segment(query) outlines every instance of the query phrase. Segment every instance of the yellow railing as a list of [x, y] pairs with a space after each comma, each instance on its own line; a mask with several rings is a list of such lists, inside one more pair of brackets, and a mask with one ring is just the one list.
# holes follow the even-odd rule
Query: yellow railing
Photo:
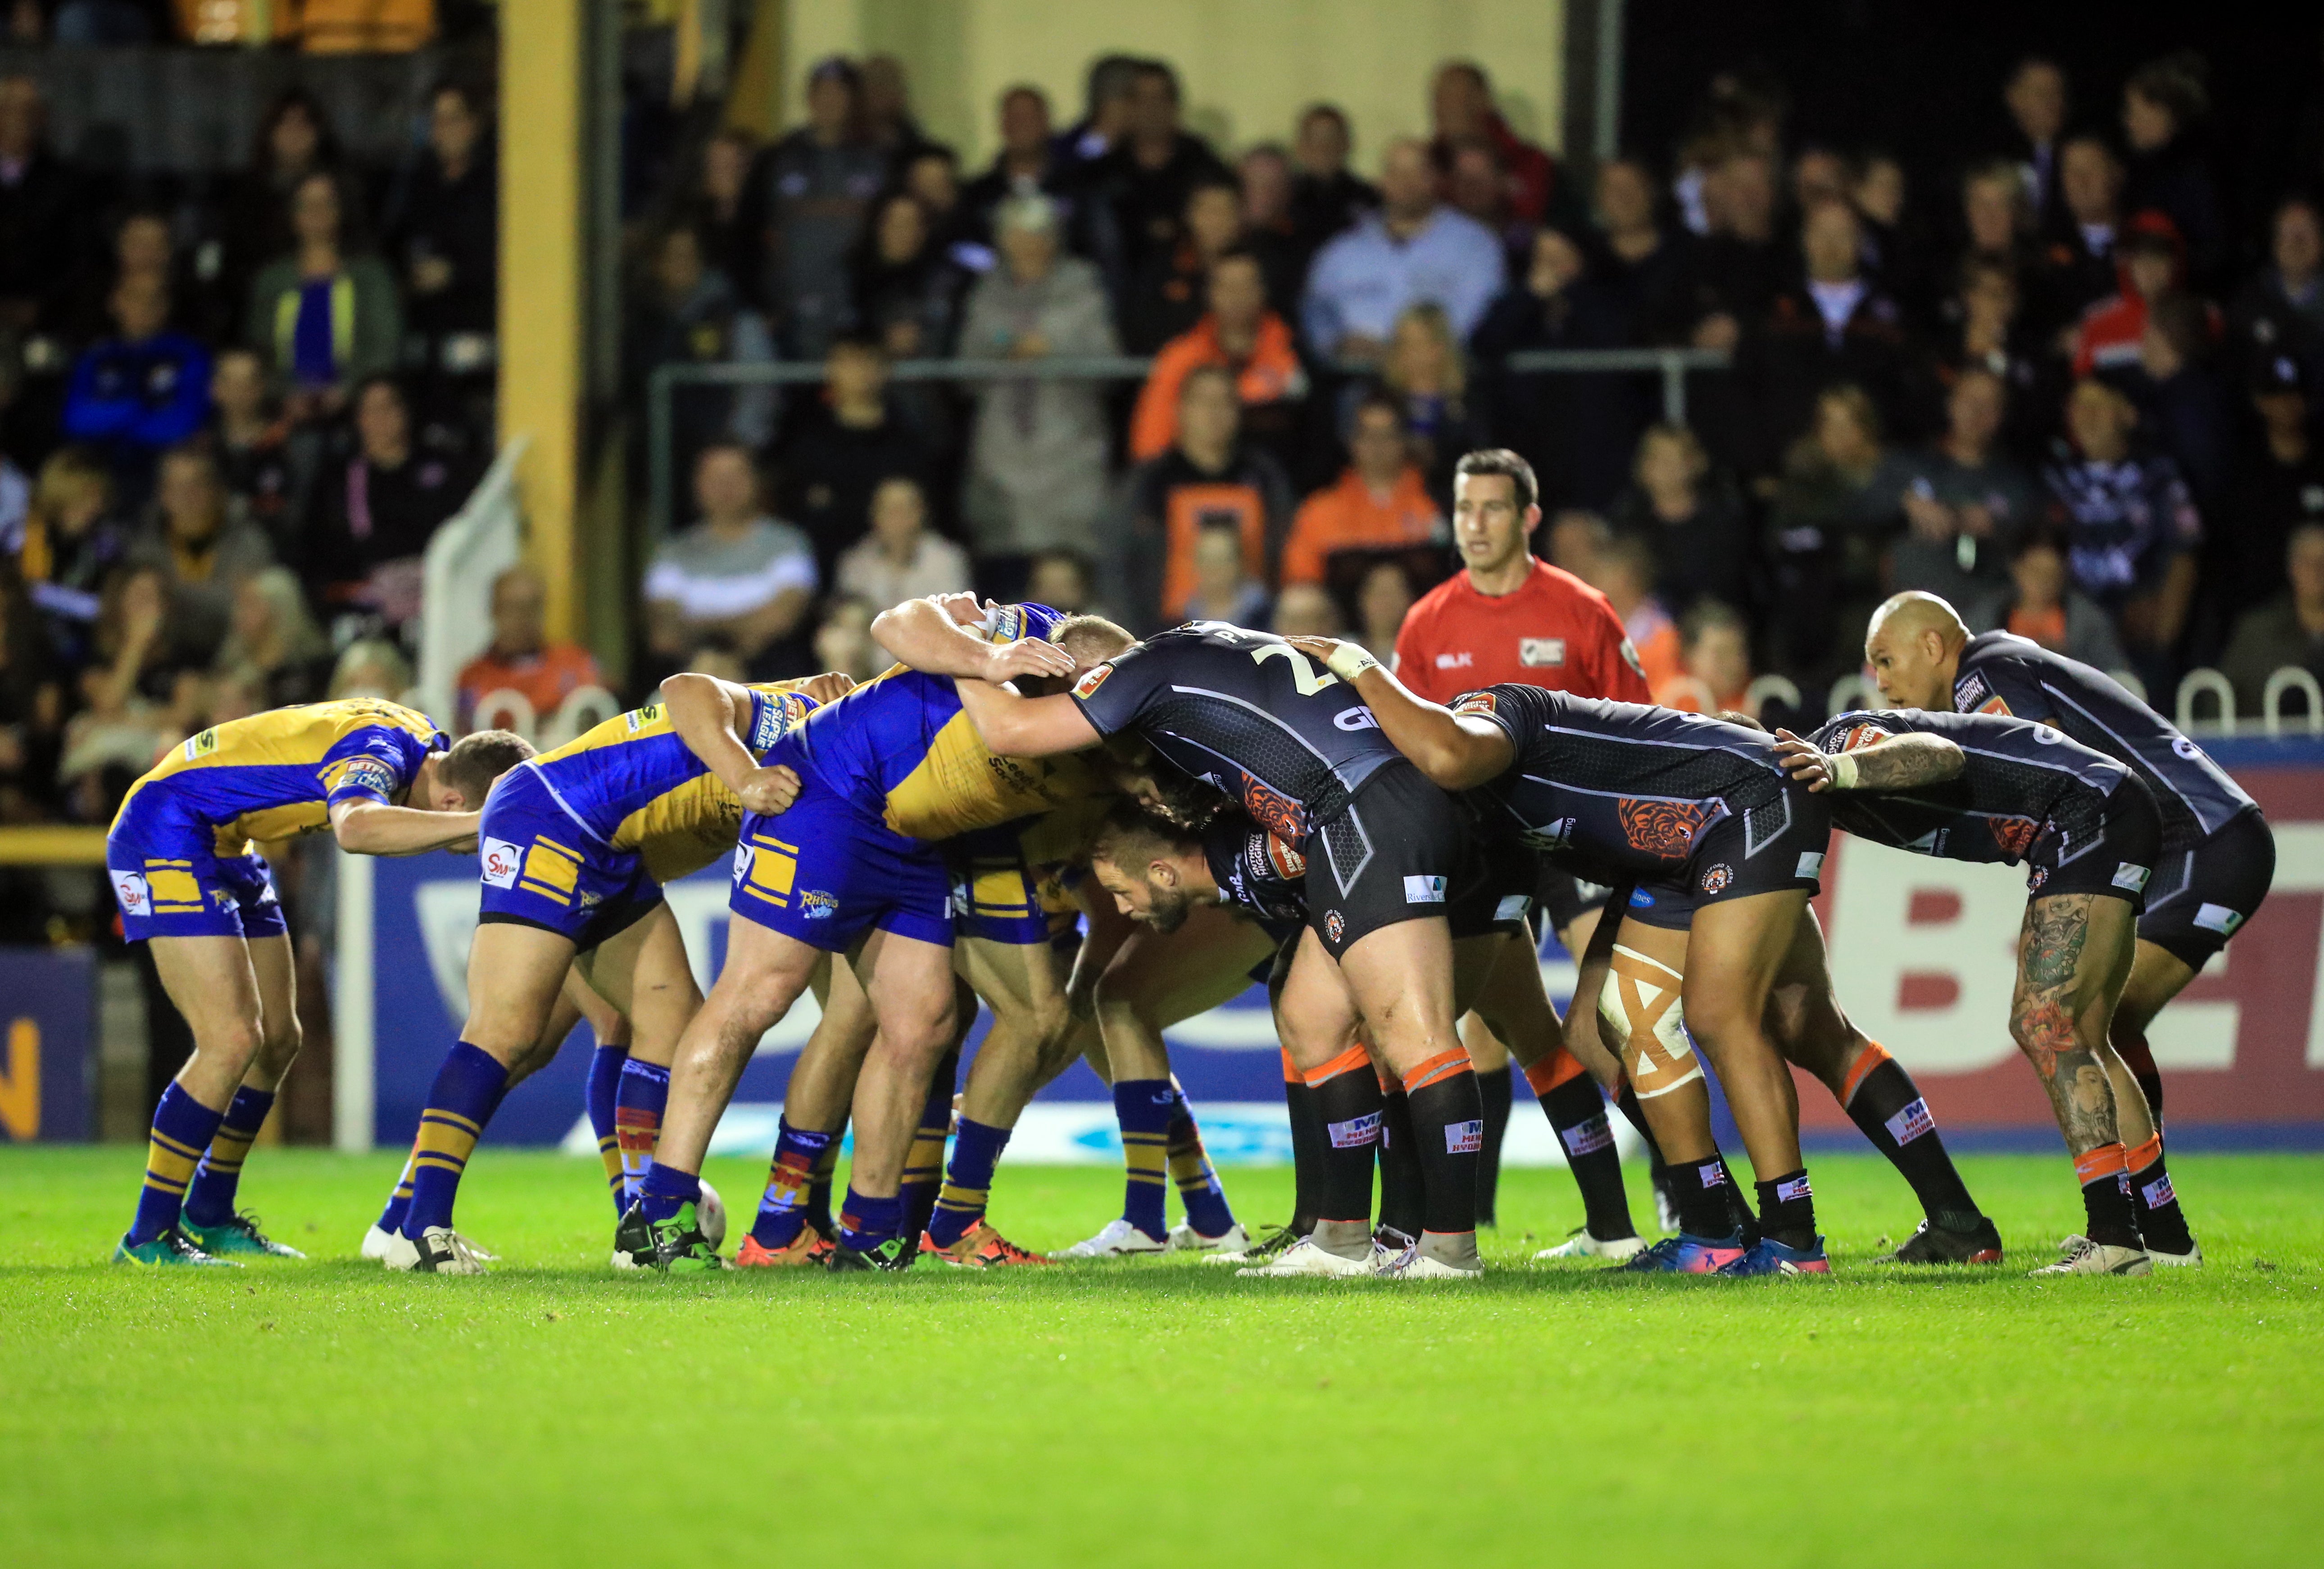
[[0, 865], [72, 865], [100, 866], [105, 863], [106, 830], [91, 826], [36, 825], [0, 827]]

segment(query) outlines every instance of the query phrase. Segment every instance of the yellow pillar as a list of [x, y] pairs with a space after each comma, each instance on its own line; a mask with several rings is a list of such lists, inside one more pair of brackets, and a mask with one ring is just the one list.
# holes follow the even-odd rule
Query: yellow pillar
[[586, 210], [584, 140], [586, 0], [526, 0], [501, 7], [501, 228], [498, 410], [501, 442], [523, 435], [530, 441], [518, 474], [531, 558], [547, 580], [549, 635], [561, 639], [578, 636], [581, 598], [576, 524], [581, 494], [585, 355]]

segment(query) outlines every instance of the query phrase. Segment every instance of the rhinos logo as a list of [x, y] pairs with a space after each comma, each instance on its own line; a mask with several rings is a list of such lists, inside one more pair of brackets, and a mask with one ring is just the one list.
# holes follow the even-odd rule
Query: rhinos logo
[[801, 916], [807, 919], [828, 919], [835, 915], [839, 903], [834, 894], [824, 891], [807, 890], [798, 895], [798, 904]]
[[2014, 817], [1988, 818], [1988, 827], [1997, 844], [2006, 857], [2013, 860], [2022, 858], [2031, 847], [2039, 831], [2040, 825], [2031, 818]]
[[1706, 870], [1701, 878], [1700, 891], [1706, 896], [1716, 896], [1723, 892], [1732, 882], [1734, 875], [1731, 867], [1720, 863]]
[[1259, 824], [1278, 838], [1296, 843], [1305, 840], [1308, 832], [1303, 807], [1247, 772], [1242, 775], [1240, 795], [1245, 808]]
[[1616, 805], [1628, 844], [1641, 852], [1670, 858], [1683, 857], [1691, 847], [1695, 837], [1712, 815], [1709, 804], [1699, 802], [1619, 798]]

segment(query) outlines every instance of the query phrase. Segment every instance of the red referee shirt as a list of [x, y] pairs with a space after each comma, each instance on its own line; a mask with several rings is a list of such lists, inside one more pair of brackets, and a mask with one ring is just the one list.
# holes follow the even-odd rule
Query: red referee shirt
[[1396, 672], [1405, 685], [1421, 697], [1442, 704], [1462, 693], [1499, 683], [1522, 683], [1591, 697], [1645, 704], [1653, 701], [1636, 653], [1627, 641], [1622, 622], [1604, 595], [1574, 576], [1536, 558], [1525, 582], [1511, 594], [1489, 597], [1474, 588], [1465, 569], [1417, 601], [1404, 622], [1396, 643]]

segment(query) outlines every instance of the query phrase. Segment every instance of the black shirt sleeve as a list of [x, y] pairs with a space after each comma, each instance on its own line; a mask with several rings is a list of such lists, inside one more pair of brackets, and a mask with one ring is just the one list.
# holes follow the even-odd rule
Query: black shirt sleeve
[[1134, 725], [1150, 697], [1158, 676], [1156, 663], [1141, 646], [1133, 646], [1119, 656], [1091, 668], [1074, 685], [1070, 694], [1092, 725], [1102, 735], [1109, 736]]

